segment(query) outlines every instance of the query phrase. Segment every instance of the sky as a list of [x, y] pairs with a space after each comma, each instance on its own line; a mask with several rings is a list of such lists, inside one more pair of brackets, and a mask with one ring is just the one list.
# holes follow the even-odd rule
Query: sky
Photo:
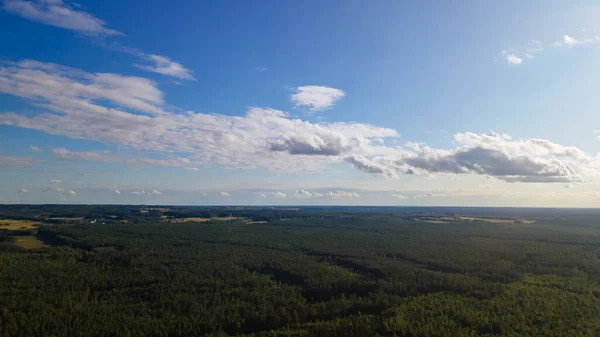
[[600, 5], [595, 1], [534, 0], [530, 1], [301, 1], [134, 1], [0, 0], [0, 203], [78, 203], [217, 205], [366, 205], [600, 207], [600, 26]]

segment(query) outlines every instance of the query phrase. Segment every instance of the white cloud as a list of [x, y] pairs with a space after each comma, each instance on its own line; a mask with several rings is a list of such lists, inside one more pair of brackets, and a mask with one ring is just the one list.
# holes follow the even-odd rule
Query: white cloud
[[[74, 153], [64, 149], [56, 149], [54, 153], [64, 159], [74, 159], [107, 162], [192, 167], [215, 164], [236, 168], [264, 167], [274, 171], [314, 170], [333, 162], [343, 161], [335, 154], [349, 151], [363, 156], [389, 153], [391, 148], [369, 143], [370, 139], [399, 136], [395, 130], [357, 123], [312, 123], [297, 119], [291, 119], [286, 112], [272, 109], [250, 108], [244, 116], [234, 116], [188, 112], [173, 113], [164, 110], [163, 95], [153, 82], [142, 78], [121, 76], [116, 74], [94, 74], [56, 65], [31, 61], [23, 61], [16, 63], [6, 63], [0, 70], [0, 92], [22, 97], [39, 106], [50, 110], [30, 117], [9, 112], [0, 114], [0, 125], [9, 125], [39, 130], [52, 134], [121, 145], [139, 151], [153, 151], [161, 153], [184, 153], [189, 162], [181, 159], [166, 159], [162, 161], [124, 159], [105, 151]], [[306, 157], [316, 153], [324, 154], [320, 158]]]
[[283, 199], [287, 197], [287, 194], [282, 192], [274, 192], [275, 199], [276, 198]]
[[185, 169], [189, 170], [194, 171], [198, 171], [201, 169], [194, 167], [188, 167]]
[[564, 146], [540, 139], [530, 139], [515, 141], [511, 140], [506, 136], [493, 133], [479, 135], [472, 133], [460, 133], [454, 136], [456, 142], [462, 146], [454, 150], [437, 150], [425, 147], [414, 153], [405, 154], [395, 163], [399, 169], [407, 173], [423, 174], [438, 173], [465, 174], [479, 174], [495, 177], [508, 182], [564, 182], [581, 180], [574, 168], [575, 164], [585, 166], [592, 163], [593, 159], [577, 148]]
[[576, 39], [568, 35], [564, 35], [562, 40], [558, 41], [553, 42], [555, 43], [550, 44], [555, 47], [572, 47], [579, 46], [583, 45], [596, 44], [600, 43], [600, 36], [595, 36], [587, 38], [581, 39]]
[[599, 138], [600, 140], [600, 130], [593, 130], [593, 134]]
[[492, 187], [492, 185], [490, 184], [478, 184], [479, 189], [480, 188], [487, 189], [491, 189]]
[[105, 73], [87, 73], [71, 68], [49, 63], [42, 63], [31, 60], [24, 60], [17, 63], [4, 63], [5, 67], [0, 68], [0, 91], [9, 94], [28, 99], [42, 107], [58, 113], [63, 113], [74, 117], [89, 118], [91, 123], [103, 122], [107, 118], [120, 118], [122, 123], [124, 118], [129, 118], [129, 122], [148, 123], [149, 116], [130, 115], [113, 107], [106, 107], [93, 103], [107, 101], [115, 105], [154, 115], [165, 113], [161, 106], [163, 102], [163, 93], [157, 89], [154, 82], [144, 78]]
[[54, 179], [53, 180], [49, 180], [50, 183], [60, 183], [63, 181]]
[[64, 196], [72, 196], [76, 195], [76, 192], [73, 190], [67, 189], [60, 187], [54, 187], [50, 188], [46, 188], [45, 190], [47, 191], [56, 192]]
[[287, 198], [287, 194], [283, 192], [277, 191], [272, 191], [268, 192], [258, 192], [254, 194], [256, 194], [263, 198], [271, 197], [277, 199], [283, 199]]
[[14, 0], [4, 0], [4, 9], [8, 12], [25, 18], [33, 21], [74, 31], [85, 35], [106, 36], [123, 35], [119, 32], [105, 27], [105, 22], [88, 13], [78, 10], [61, 0], [36, 0], [32, 1]]
[[231, 195], [227, 192], [220, 192], [221, 197], [222, 196], [228, 197]]
[[142, 57], [147, 61], [151, 63], [151, 65], [144, 65], [136, 64], [135, 66], [139, 68], [144, 70], [161, 74], [181, 79], [190, 80], [196, 80], [191, 71], [179, 63], [174, 61], [167, 57], [153, 54], [143, 54]]
[[293, 155], [318, 155], [333, 156], [346, 152], [351, 149], [348, 139], [344, 135], [339, 132], [332, 132], [328, 131], [328, 132], [309, 134], [311, 133], [293, 135], [289, 136], [285, 135], [278, 139], [273, 139], [270, 143], [270, 147], [271, 151], [286, 152]]
[[522, 64], [523, 60], [523, 59], [519, 57], [514, 54], [509, 54], [504, 58], [507, 60], [508, 64], [517, 65], [518, 65]]
[[12, 167], [29, 166], [35, 163], [40, 161], [32, 158], [26, 157], [22, 157], [6, 155], [0, 154], [0, 166]]
[[[581, 181], [584, 177], [594, 178], [599, 176], [600, 164], [600, 157], [592, 157], [576, 147], [565, 146], [541, 139], [532, 139], [514, 140], [509, 136], [495, 133], [477, 134], [467, 132], [456, 134], [453, 139], [460, 147], [450, 150], [433, 149], [427, 146], [423, 147], [417, 144], [408, 144], [406, 149], [399, 149], [397, 154], [374, 157], [372, 161], [385, 169], [407, 174], [426, 175], [439, 173], [452, 174], [475, 174], [498, 178], [507, 182], [568, 182]], [[370, 173], [375, 173], [380, 170], [374, 170]]]
[[115, 189], [114, 191], [113, 189], [113, 192], [119, 195], [122, 193], [120, 191]]
[[396, 193], [392, 194], [393, 197], [400, 199], [407, 199], [408, 197], [402, 194]]
[[[435, 149], [409, 142], [404, 146], [387, 146], [379, 139], [399, 136], [396, 130], [358, 123], [316, 123], [290, 118], [286, 112], [265, 108], [250, 108], [244, 116], [235, 116], [186, 112], [173, 113], [166, 110], [162, 93], [151, 81], [112, 74], [92, 74], [69, 68], [33, 61], [23, 61], [18, 63], [6, 63], [0, 70], [0, 92], [22, 97], [48, 110], [33, 116], [20, 115], [10, 112], [0, 114], [0, 124], [39, 130], [72, 138], [98, 141], [123, 149], [119, 155], [106, 150], [73, 152], [63, 148], [56, 148], [51, 151], [61, 160], [81, 160], [139, 166], [150, 165], [193, 169], [214, 164], [230, 168], [251, 168], [262, 167], [272, 171], [292, 172], [317, 170], [334, 163], [349, 163], [361, 171], [394, 179], [400, 173], [418, 175], [447, 174], [453, 175], [471, 174], [497, 178], [509, 182], [570, 182], [597, 177], [600, 160], [575, 147], [565, 146], [541, 139], [512, 140], [508, 135], [492, 133], [487, 134], [459, 133], [454, 136], [455, 149]], [[11, 162], [29, 165], [35, 161], [30, 158], [4, 156], [2, 163]], [[318, 197], [317, 193], [300, 190], [288, 197]], [[139, 155], [151, 151], [153, 159]]]
[[274, 198], [279, 199], [283, 199], [287, 198], [287, 194], [283, 192], [277, 191], [272, 191], [268, 192], [264, 192], [256, 193], [263, 198], [271, 197]]
[[[163, 194], [163, 193], [155, 189], [151, 190], [153, 191], [148, 192], [144, 190], [134, 191], [132, 191], [132, 194], [138, 196], [144, 195], [147, 196], [158, 196]], [[118, 194], [121, 192], [117, 193], [117, 190], [113, 191]]]
[[397, 176], [396, 172], [383, 164], [381, 164], [371, 161], [364, 157], [359, 155], [354, 154], [344, 159], [346, 162], [351, 163], [355, 167], [360, 170], [371, 174], [380, 175], [387, 178], [396, 178]]
[[30, 148], [32, 151], [39, 152], [43, 151], [37, 146], [35, 146], [31, 145]]
[[304, 190], [305, 189], [297, 189], [290, 197], [301, 199], [315, 198], [319, 198], [328, 197], [334, 199], [350, 199], [357, 198], [360, 196], [355, 192], [341, 190], [320, 192]]
[[316, 197], [321, 197], [324, 195], [321, 193], [314, 192], [310, 192], [308, 191], [303, 189], [299, 189], [298, 191], [297, 189], [293, 195], [293, 197], [301, 199], [304, 199]]
[[31, 192], [27, 189], [21, 189], [20, 191], [22, 194]]
[[416, 195], [415, 198], [431, 198], [439, 197], [443, 197], [447, 196], [443, 193], [435, 192], [427, 191], [429, 192], [424, 192]]
[[[600, 36], [595, 36], [581, 39], [577, 39], [569, 35], [563, 35], [562, 38], [551, 43], [544, 43], [538, 40], [533, 40], [528, 43], [526, 47], [521, 48], [519, 53], [524, 55], [525, 58], [530, 61], [535, 59], [537, 54], [544, 52], [549, 47], [559, 48], [563, 47], [567, 47], [571, 48], [579, 46], [595, 44], [600, 44]], [[523, 58], [518, 56], [514, 53], [515, 49], [508, 49], [511, 51], [503, 50], [502, 54], [509, 64], [518, 65], [523, 62]]]
[[566, 45], [571, 47], [577, 44], [578, 42], [577, 40], [572, 37], [568, 36], [569, 35], [564, 35], [563, 39], [563, 43]]
[[328, 108], [334, 105], [335, 102], [344, 97], [345, 93], [339, 89], [322, 86], [302, 86], [294, 89], [295, 93], [291, 97], [292, 102], [294, 103], [296, 107], [307, 107], [310, 111], [314, 112]]
[[359, 196], [356, 192], [352, 192], [340, 190], [336, 191], [330, 191], [325, 193], [324, 195], [332, 198], [333, 199], [348, 199], [359, 198]]
[[119, 156], [114, 154], [109, 151], [105, 150], [76, 152], [72, 152], [63, 148], [55, 148], [51, 150], [57, 158], [63, 160], [85, 161], [109, 163], [117, 163], [132, 166], [155, 166], [178, 167], [184, 167], [190, 164], [190, 160], [187, 158], [153, 159], [147, 158], [138, 158], [131, 156]]

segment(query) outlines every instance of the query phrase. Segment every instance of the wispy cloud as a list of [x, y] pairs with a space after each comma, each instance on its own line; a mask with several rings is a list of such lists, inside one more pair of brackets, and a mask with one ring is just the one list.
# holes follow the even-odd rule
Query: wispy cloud
[[[166, 110], [163, 95], [154, 82], [142, 78], [103, 73], [95, 74], [53, 64], [27, 60], [16, 63], [7, 63], [0, 70], [0, 92], [24, 98], [34, 104], [51, 111], [32, 116], [27, 116], [9, 112], [0, 114], [0, 124], [40, 130], [52, 134], [78, 139], [96, 140], [109, 144], [120, 144], [139, 151], [156, 151], [162, 153], [185, 153], [187, 159], [141, 160], [134, 158], [120, 158], [106, 151], [89, 151], [77, 153], [58, 148], [52, 151], [62, 159], [134, 163], [155, 165], [193, 167], [214, 163], [231, 167], [264, 167], [276, 171], [314, 170], [329, 163], [342, 161], [335, 156], [350, 152], [362, 155], [386, 154], [390, 149], [369, 140], [399, 136], [395, 130], [358, 123], [314, 123], [292, 118], [284, 111], [260, 108], [250, 108], [244, 116], [234, 116], [188, 112], [184, 113], [173, 113]], [[307, 160], [296, 155], [310, 155], [322, 153], [321, 159]]]
[[557, 47], [572, 47], [591, 44], [595, 44], [600, 43], [600, 36], [588, 37], [590, 38], [577, 39], [573, 37], [568, 35], [564, 35], [562, 39], [554, 42], [550, 46]]
[[[108, 37], [113, 36], [124, 35], [116, 30], [107, 28], [105, 22], [91, 14], [81, 10], [79, 5], [71, 4], [67, 1], [59, 0], [34, 0], [30, 1], [20, 0], [3, 0], [3, 8], [8, 12], [30, 20], [53, 26], [62, 28], [86, 35]], [[143, 60], [146, 64], [133, 64], [139, 68], [148, 71], [185, 80], [196, 80], [191, 71], [179, 63], [172, 60], [168, 57], [154, 54], [148, 54], [131, 47], [119, 46], [116, 44], [110, 49], [135, 55]]]
[[358, 155], [354, 154], [344, 159], [346, 162], [351, 163], [355, 167], [360, 170], [369, 173], [383, 176], [387, 178], [396, 178], [397, 176], [396, 172], [387, 167], [383, 164], [371, 161], [365, 157]]
[[314, 198], [329, 198], [337, 200], [342, 199], [352, 199], [360, 197], [358, 193], [350, 191], [340, 190], [319, 192], [317, 191], [310, 191], [303, 189], [299, 189], [294, 192], [291, 196], [293, 198], [303, 199]]
[[[151, 190], [153, 191], [148, 192], [144, 190], [134, 191], [132, 191], [132, 194], [136, 196], [158, 196], [163, 194], [163, 193], [155, 189]], [[115, 193], [120, 194], [120, 192], [121, 191], [114, 190]], [[119, 193], [117, 193], [118, 191]]]
[[332, 198], [333, 199], [349, 199], [358, 198], [360, 197], [358, 193], [340, 190], [336, 191], [330, 191], [325, 193], [324, 195]]
[[221, 197], [222, 196], [228, 197], [231, 195], [227, 192], [220, 192]]
[[142, 58], [150, 64], [135, 64], [135, 66], [141, 69], [148, 71], [181, 79], [190, 80], [196, 80], [191, 71], [179, 63], [174, 61], [167, 57], [153, 54], [142, 54]]
[[60, 194], [64, 196], [75, 196], [76, 194], [76, 192], [74, 190], [62, 188], [63, 187], [54, 187], [50, 188], [46, 188], [45, 191], [55, 192]]
[[508, 50], [503, 50], [502, 54], [507, 63], [513, 65], [520, 65], [526, 60], [529, 62], [534, 60], [538, 54], [548, 51], [552, 49], [567, 47], [572, 48], [585, 45], [600, 44], [600, 36], [596, 36], [579, 39], [565, 34], [561, 39], [548, 43], [543, 43], [542, 41], [536, 40], [529, 41], [525, 47], [517, 48], [512, 48]]
[[[477, 175], [496, 178], [508, 182], [571, 182], [600, 177], [598, 158], [575, 147], [558, 144], [542, 139], [514, 139], [504, 134], [478, 134], [467, 132], [454, 135], [455, 149], [437, 149], [414, 143], [392, 147], [387, 139], [400, 137], [396, 130], [360, 123], [318, 123], [292, 118], [284, 111], [254, 107], [241, 116], [189, 112], [177, 113], [168, 111], [163, 95], [154, 82], [141, 78], [110, 74], [95, 74], [51, 64], [32, 61], [23, 61], [16, 63], [6, 63], [0, 69], [0, 92], [21, 97], [47, 110], [35, 115], [22, 115], [11, 112], [0, 113], [0, 124], [38, 130], [51, 134], [96, 141], [126, 149], [118, 155], [109, 151], [70, 151], [61, 147], [51, 150], [57, 159], [90, 161], [138, 166], [161, 166], [194, 169], [209, 165], [218, 165], [229, 168], [265, 168], [271, 171], [315, 171], [333, 164], [347, 164], [372, 175], [395, 178], [401, 174], [429, 176], [436, 174], [455, 175]], [[299, 190], [286, 197], [357, 197], [335, 191], [313, 191]], [[29, 166], [35, 160], [6, 156], [3, 161]], [[147, 153], [152, 153], [152, 158], [143, 157]]]
[[116, 155], [107, 150], [92, 151], [72, 152], [63, 148], [54, 148], [52, 151], [57, 158], [63, 160], [84, 161], [110, 163], [117, 163], [132, 166], [155, 166], [178, 167], [184, 167], [190, 164], [190, 159], [186, 158], [158, 159], [133, 157], [131, 156], [122, 156]]
[[508, 64], [517, 65], [518, 65], [522, 64], [523, 60], [523, 59], [519, 57], [514, 54], [509, 54], [505, 56], [506, 61], [507, 59]]
[[25, 157], [12, 156], [8, 155], [0, 154], [0, 166], [12, 167], [29, 166], [37, 162], [42, 162], [39, 160], [37, 160], [33, 158]]
[[439, 197], [443, 197], [447, 196], [443, 193], [435, 192], [425, 192], [418, 194], [414, 197], [417, 198], [431, 198]]
[[[45, 108], [61, 113], [92, 113], [89, 117], [95, 122], [112, 115], [122, 114], [121, 110], [95, 104], [94, 101], [107, 101], [119, 106], [132, 109], [150, 114], [160, 114], [165, 113], [161, 106], [163, 102], [163, 93], [157, 89], [154, 82], [144, 78], [105, 73], [90, 74], [71, 68], [49, 63], [43, 63], [31, 60], [24, 60], [17, 63], [5, 63], [0, 70], [0, 91], [6, 93], [32, 100]], [[143, 115], [131, 118], [143, 119]]]
[[103, 36], [108, 36], [121, 35], [123, 34], [115, 30], [106, 28], [105, 22], [89, 13], [76, 9], [64, 1], [60, 0], [36, 0], [32, 1], [14, 0], [4, 0], [4, 4], [3, 8], [9, 13], [17, 15], [27, 19], [45, 24], [70, 30], [86, 35]]
[[295, 93], [291, 95], [291, 99], [296, 107], [306, 107], [312, 112], [323, 110], [332, 107], [335, 103], [337, 101], [345, 96], [345, 92], [339, 89], [323, 86], [302, 86], [294, 89]]
[[270, 192], [262, 192], [256, 193], [263, 198], [267, 198], [270, 197], [278, 199], [285, 199], [287, 196], [287, 194], [279, 191], [274, 191]]
[[43, 151], [37, 146], [35, 146], [31, 145], [30, 148], [32, 151], [39, 152]]

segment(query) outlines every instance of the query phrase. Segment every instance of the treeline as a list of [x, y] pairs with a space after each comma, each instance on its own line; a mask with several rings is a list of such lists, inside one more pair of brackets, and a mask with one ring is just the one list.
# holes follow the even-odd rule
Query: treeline
[[[600, 336], [600, 231], [596, 228], [537, 223], [508, 229], [501, 225], [474, 223], [431, 224], [402, 219], [402, 215], [369, 211], [346, 212], [311, 210], [254, 210], [255, 214], [269, 211], [275, 218], [266, 224], [246, 224], [242, 222], [185, 223], [87, 224], [41, 227], [36, 237], [53, 246], [39, 250], [24, 250], [6, 243], [0, 244], [0, 336], [370, 336]], [[235, 217], [249, 211], [228, 209]]]

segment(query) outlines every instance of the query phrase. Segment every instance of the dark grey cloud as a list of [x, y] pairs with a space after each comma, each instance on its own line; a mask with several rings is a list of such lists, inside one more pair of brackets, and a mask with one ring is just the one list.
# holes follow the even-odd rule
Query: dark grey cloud
[[402, 159], [396, 164], [405, 164], [424, 173], [446, 173], [463, 174], [472, 173], [491, 176], [510, 182], [561, 182], [574, 181], [579, 179], [574, 169], [568, 164], [560, 160], [520, 155], [512, 156], [500, 150], [480, 147], [465, 148], [454, 151], [435, 151], [430, 153], [422, 152], [414, 156]]
[[271, 141], [269, 147], [271, 151], [280, 152], [287, 152], [293, 155], [311, 155], [332, 156], [336, 156], [349, 151], [351, 148], [346, 137], [338, 133], [324, 133], [318, 134], [313, 134], [287, 136]]
[[354, 154], [345, 158], [344, 161], [352, 164], [356, 168], [361, 171], [377, 175], [381, 175], [388, 178], [392, 178], [397, 177], [395, 170], [391, 169], [383, 164], [373, 162], [364, 157], [359, 155]]

